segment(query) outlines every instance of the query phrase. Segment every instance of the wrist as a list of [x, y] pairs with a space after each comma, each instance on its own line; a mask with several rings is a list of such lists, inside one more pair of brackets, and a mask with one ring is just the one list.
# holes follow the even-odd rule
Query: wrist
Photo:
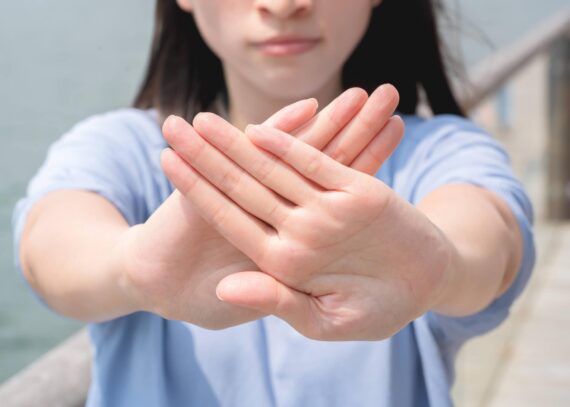
[[441, 250], [443, 259], [439, 273], [439, 279], [435, 285], [432, 296], [431, 305], [429, 309], [436, 312], [444, 314], [453, 314], [452, 304], [455, 293], [454, 292], [457, 288], [457, 274], [461, 267], [461, 254], [457, 248], [440, 229], [443, 250]]
[[490, 301], [487, 297], [487, 293], [481, 290], [481, 277], [474, 281], [469, 278], [475, 274], [480, 266], [477, 256], [464, 245], [462, 246], [452, 242], [448, 238], [449, 244], [449, 261], [442, 274], [442, 278], [437, 290], [434, 291], [434, 299], [430, 309], [438, 313], [449, 316], [458, 317], [470, 315], [483, 309]]
[[116, 245], [114, 255], [112, 256], [113, 260], [112, 269], [114, 272], [114, 280], [119, 294], [122, 299], [123, 311], [124, 315], [140, 311], [150, 311], [150, 307], [146, 303], [145, 298], [133, 283], [132, 275], [136, 270], [136, 250], [133, 249], [136, 247], [137, 236], [142, 225], [136, 225], [129, 228], [120, 236]]

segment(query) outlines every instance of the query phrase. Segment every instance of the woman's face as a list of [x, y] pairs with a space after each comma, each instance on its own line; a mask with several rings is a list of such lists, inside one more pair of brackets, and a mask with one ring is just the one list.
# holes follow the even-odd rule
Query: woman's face
[[342, 67], [365, 33], [373, 9], [381, 0], [177, 0], [181, 8], [192, 13], [203, 38], [212, 50], [222, 60], [228, 81], [239, 81], [278, 98], [297, 99], [314, 94], [332, 82], [339, 85]]

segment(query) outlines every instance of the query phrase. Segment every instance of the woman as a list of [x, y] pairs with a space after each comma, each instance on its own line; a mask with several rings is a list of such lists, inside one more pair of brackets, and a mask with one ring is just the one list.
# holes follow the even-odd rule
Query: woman
[[[498, 326], [527, 281], [534, 261], [530, 202], [509, 168], [508, 159], [499, 145], [463, 117], [451, 93], [441, 59], [432, 2], [313, 0], [177, 0], [159, 0], [151, 62], [135, 108], [114, 112], [82, 123], [56, 143], [15, 213], [16, 235], [22, 272], [44, 301], [60, 314], [88, 321], [95, 351], [93, 380], [87, 405], [101, 405], [449, 405], [454, 356], [464, 340]], [[435, 116], [428, 121], [415, 116], [418, 84], [424, 88]], [[391, 115], [397, 107], [404, 119]]]

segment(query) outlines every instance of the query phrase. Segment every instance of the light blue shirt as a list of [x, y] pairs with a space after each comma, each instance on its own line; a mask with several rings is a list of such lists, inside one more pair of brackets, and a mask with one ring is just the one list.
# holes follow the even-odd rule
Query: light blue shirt
[[[405, 116], [406, 134], [399, 147], [376, 176], [415, 205], [431, 191], [445, 184], [466, 183], [478, 185], [495, 192], [506, 201], [517, 218], [524, 240], [524, 257], [517, 278], [508, 291], [485, 309], [475, 315], [459, 318], [447, 317], [429, 312], [411, 323], [390, 339], [370, 342], [319, 342], [303, 337], [281, 320], [271, 317], [220, 331], [211, 331], [179, 321], [170, 321], [149, 313], [137, 313], [104, 323], [89, 325], [95, 352], [88, 406], [309, 406], [313, 407], [356, 406], [451, 406], [450, 389], [453, 382], [453, 365], [456, 352], [467, 339], [495, 328], [508, 316], [510, 306], [526, 284], [534, 264], [534, 247], [532, 235], [532, 208], [522, 186], [513, 176], [507, 155], [498, 143], [470, 122], [458, 117], [446, 115], [429, 120]], [[172, 186], [159, 167], [159, 155], [165, 144], [154, 112], [126, 109], [91, 118], [77, 125], [50, 148], [46, 161], [30, 184], [26, 197], [18, 202], [13, 218], [16, 252], [27, 212], [34, 203], [48, 192], [60, 189], [77, 189], [93, 191], [105, 197], [117, 207], [131, 225], [144, 222], [172, 192]]]

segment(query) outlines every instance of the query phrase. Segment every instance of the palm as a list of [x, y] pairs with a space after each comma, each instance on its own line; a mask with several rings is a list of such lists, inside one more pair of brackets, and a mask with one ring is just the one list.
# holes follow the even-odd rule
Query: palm
[[[157, 292], [152, 287], [160, 286], [164, 288], [155, 300], [149, 299], [157, 312], [166, 317], [180, 319], [208, 327], [220, 327], [229, 326], [255, 319], [268, 312], [219, 301], [215, 293], [217, 284], [228, 276], [259, 269], [243, 247], [219, 233], [219, 225], [225, 223], [222, 219], [212, 227], [202, 219], [203, 213], [176, 191], [171, 198], [175, 203], [165, 202], [165, 210], [156, 212], [146, 226], [151, 227], [154, 221], [158, 237], [140, 246], [141, 265], [149, 270], [138, 275], [152, 276], [142, 284], [151, 292]], [[400, 121], [389, 118], [397, 103], [397, 98], [379, 103], [378, 93], [372, 96], [365, 106], [366, 96], [360, 90], [360, 99], [353, 96], [348, 103], [334, 102], [312, 119], [315, 109], [293, 109], [276, 115], [268, 120], [267, 124], [288, 131], [304, 126], [296, 134], [306, 142], [333, 155], [342, 148], [344, 162], [361, 171], [374, 173], [395, 147], [403, 132]], [[230, 186], [233, 172], [217, 167], [218, 156], [209, 155], [209, 148], [201, 148], [201, 154], [196, 154], [197, 164], [202, 170], [215, 172], [223, 185]], [[163, 159], [165, 172], [176, 186], [183, 184], [186, 177], [181, 167], [174, 168]], [[167, 129], [165, 133], [171, 145], [183, 142], [188, 143], [189, 133], [177, 134]], [[227, 141], [244, 137], [238, 130], [227, 128], [220, 133]], [[242, 190], [248, 192], [250, 199], [262, 201], [264, 194], [256, 190], [247, 190], [245, 185]], [[376, 126], [363, 128], [361, 122], [370, 123], [373, 116]], [[384, 136], [379, 143], [369, 141], [379, 139], [379, 131]], [[152, 267], [158, 263], [154, 258], [160, 258], [159, 267]], [[161, 218], [171, 223], [167, 228]], [[351, 146], [349, 150], [345, 148], [347, 141]], [[170, 235], [169, 239], [163, 238], [165, 233]]]
[[260, 317], [261, 313], [253, 310], [230, 305], [219, 301], [215, 294], [216, 285], [225, 277], [235, 272], [256, 269], [255, 264], [226, 240], [203, 220], [176, 190], [149, 219], [134, 236], [131, 246], [129, 276], [133, 284], [143, 296], [148, 309], [170, 319], [184, 320], [207, 328], [220, 328], [245, 322]]
[[[214, 116], [202, 115], [194, 124], [207, 143], [196, 134], [191, 144], [180, 149], [189, 163], [184, 179], [178, 178], [181, 191], [193, 204], [203, 217], [257, 264], [263, 272], [242, 272], [226, 277], [218, 287], [218, 294], [227, 302], [274, 314], [286, 320], [306, 336], [322, 339], [376, 339], [390, 336], [426, 309], [439, 282], [446, 263], [446, 243], [439, 231], [419, 212], [401, 200], [386, 186], [374, 178], [339, 164], [320, 152], [282, 132], [268, 127], [258, 126], [247, 132], [251, 140], [271, 154], [263, 153], [246, 138], [234, 137], [229, 143], [223, 129], [227, 125]], [[216, 162], [216, 172], [200, 165], [200, 156], [207, 156]], [[171, 151], [165, 158], [167, 165], [181, 165], [181, 158]], [[232, 173], [231, 182], [221, 174]], [[221, 152], [215, 152], [208, 142], [217, 147]]]
[[[267, 304], [282, 308], [283, 317], [307, 336], [324, 339], [376, 339], [390, 336], [427, 309], [428, 291], [420, 288], [432, 284], [439, 278], [437, 274], [430, 276], [431, 269], [441, 264], [440, 240], [436, 230], [424, 219], [418, 217], [413, 239], [403, 238], [409, 235], [406, 230], [395, 230], [399, 225], [396, 218], [402, 216], [412, 218], [418, 214], [404, 202], [399, 202], [397, 213], [388, 201], [396, 198], [390, 190], [379, 181], [367, 176], [355, 174], [355, 178], [344, 191], [340, 185], [333, 191], [321, 191], [301, 208], [295, 208], [287, 218], [276, 226], [276, 232], [267, 230], [264, 239], [265, 243], [258, 252], [249, 253], [265, 273], [248, 273], [231, 277], [223, 284], [230, 284], [229, 290], [221, 295], [232, 303], [266, 309]], [[279, 293], [278, 284], [296, 288], [282, 290], [280, 297], [263, 299], [264, 293]], [[231, 286], [231, 278], [239, 280], [240, 288], [236, 291]], [[423, 244], [424, 255], [414, 249]], [[418, 229], [425, 231], [422, 236], [417, 234]], [[252, 298], [262, 299], [258, 305]], [[299, 309], [298, 303], [306, 303]]]

